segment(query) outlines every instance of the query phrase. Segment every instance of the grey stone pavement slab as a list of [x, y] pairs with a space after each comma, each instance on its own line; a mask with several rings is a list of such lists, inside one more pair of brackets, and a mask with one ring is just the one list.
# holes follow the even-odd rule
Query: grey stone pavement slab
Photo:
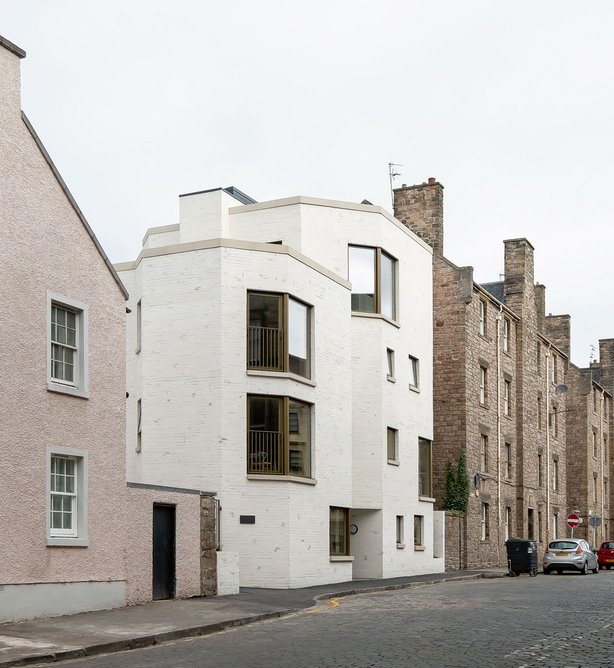
[[281, 616], [315, 605], [317, 600], [452, 581], [506, 576], [505, 570], [460, 571], [381, 580], [362, 580], [289, 590], [244, 588], [237, 595], [183, 600], [156, 601], [136, 606], [21, 622], [0, 624], [0, 668], [56, 661], [139, 648], [181, 638], [213, 633], [232, 627]]

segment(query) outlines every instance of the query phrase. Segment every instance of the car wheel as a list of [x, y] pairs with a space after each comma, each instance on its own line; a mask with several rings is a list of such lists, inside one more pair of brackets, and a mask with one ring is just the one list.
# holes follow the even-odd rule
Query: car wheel
[[607, 570], [610, 570], [611, 566], [610, 565], [606, 565]]
[[551, 573], [550, 569], [546, 568], [543, 569], [543, 574], [546, 575], [550, 575]]
[[598, 565], [593, 569], [592, 570], [592, 571], [594, 574], [598, 574], [599, 572], [599, 567]]
[[587, 575], [588, 573], [588, 566], [587, 561], [585, 561], [582, 566], [581, 573], [583, 575]]

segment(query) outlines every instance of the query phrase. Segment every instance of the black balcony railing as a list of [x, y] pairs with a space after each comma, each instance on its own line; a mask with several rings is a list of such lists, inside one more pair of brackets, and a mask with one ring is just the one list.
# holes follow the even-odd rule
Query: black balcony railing
[[248, 329], [248, 364], [250, 369], [256, 369], [280, 371], [284, 371], [284, 360], [283, 347], [284, 333], [282, 329], [251, 326]]
[[253, 473], [279, 475], [284, 475], [284, 436], [282, 432], [251, 430], [249, 431], [248, 452], [248, 473]]

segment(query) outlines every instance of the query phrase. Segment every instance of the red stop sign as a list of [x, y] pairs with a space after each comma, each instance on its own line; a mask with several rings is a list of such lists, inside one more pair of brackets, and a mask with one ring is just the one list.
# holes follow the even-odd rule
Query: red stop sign
[[580, 523], [580, 519], [578, 515], [572, 513], [567, 516], [567, 525], [570, 527], [577, 527]]

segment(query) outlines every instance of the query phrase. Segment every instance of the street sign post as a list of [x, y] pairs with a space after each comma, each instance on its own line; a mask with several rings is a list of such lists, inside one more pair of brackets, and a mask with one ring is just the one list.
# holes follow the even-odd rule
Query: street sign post
[[567, 517], [567, 525], [572, 528], [571, 529], [571, 536], [573, 539], [574, 535], [574, 528], [578, 526], [581, 522], [581, 518], [577, 515], [574, 513], [570, 513]]

